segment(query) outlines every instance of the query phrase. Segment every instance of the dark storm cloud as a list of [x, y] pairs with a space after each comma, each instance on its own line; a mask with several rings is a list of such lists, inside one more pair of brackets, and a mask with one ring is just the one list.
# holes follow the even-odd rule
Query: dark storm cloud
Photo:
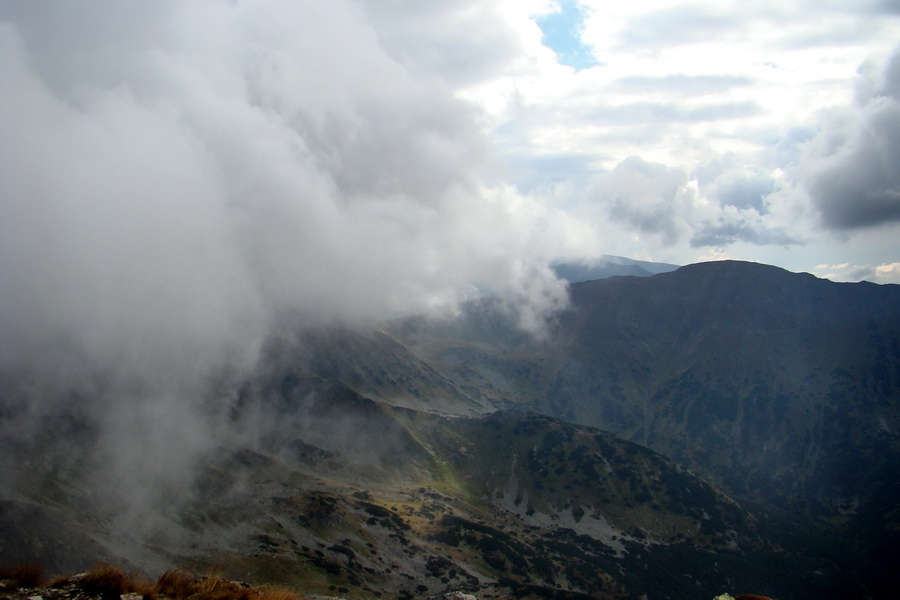
[[801, 171], [806, 185], [823, 222], [827, 227], [840, 230], [851, 230], [900, 221], [900, 140], [900, 51], [895, 51], [882, 70], [868, 69], [862, 71], [857, 87], [857, 106], [829, 113], [819, 134], [810, 142], [807, 154], [801, 161]]

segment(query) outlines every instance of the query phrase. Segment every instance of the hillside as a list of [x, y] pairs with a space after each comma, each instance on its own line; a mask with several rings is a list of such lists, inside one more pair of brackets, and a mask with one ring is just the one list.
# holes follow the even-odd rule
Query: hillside
[[571, 285], [571, 309], [549, 325], [546, 339], [527, 341], [479, 325], [494, 321], [488, 302], [470, 306], [460, 322], [451, 324], [409, 320], [394, 323], [392, 333], [448, 378], [499, 402], [515, 399], [521, 406], [573, 422], [596, 426], [645, 445], [707, 477], [740, 500], [759, 507], [773, 522], [773, 528], [796, 535], [791, 543], [856, 557], [858, 569], [872, 568], [898, 549], [900, 486], [895, 475], [900, 454], [900, 286], [836, 283], [764, 265], [726, 261], [693, 265], [651, 277], [616, 277]]
[[337, 328], [286, 332], [271, 341], [256, 372], [212, 401], [218, 415], [216, 444], [179, 488], [130, 512], [104, 501], [89, 467], [92, 424], [84, 419], [90, 398], [74, 399], [65, 416], [45, 422], [41, 435], [31, 440], [1, 440], [6, 473], [0, 489], [0, 562], [39, 558], [54, 572], [84, 570], [100, 558], [159, 573], [174, 566], [202, 572], [214, 564], [235, 580], [284, 584], [324, 595], [424, 597], [452, 590], [474, 591], [479, 597], [710, 598], [724, 591], [760, 593], [779, 598], [876, 597], [892, 587], [890, 558], [900, 553], [900, 485], [896, 477], [900, 444], [900, 286], [838, 284], [749, 262], [705, 263], [647, 277], [615, 277], [570, 285], [571, 304], [537, 336], [520, 331], [506, 302], [488, 299], [466, 304], [457, 318], [406, 317], [371, 331]]
[[[636, 598], [645, 595], [674, 598], [710, 597], [728, 588], [766, 592], [811, 589], [832, 577], [794, 572], [781, 562], [782, 553], [761, 535], [751, 514], [714, 487], [652, 451], [603, 432], [531, 413], [504, 411], [477, 417], [449, 417], [377, 403], [335, 383], [285, 374], [276, 382], [265, 376], [247, 387], [238, 421], [263, 414], [274, 425], [254, 443], [222, 445], [198, 473], [196, 483], [180, 497], [141, 514], [141, 522], [111, 520], [91, 507], [89, 480], [81, 478], [74, 460], [57, 462], [53, 476], [34, 488], [21, 487], [0, 515], [17, 527], [17, 548], [3, 547], [5, 563], [37, 557], [47, 564], [75, 571], [103, 557], [156, 573], [174, 566], [202, 573], [213, 567], [232, 579], [290, 586], [310, 593], [361, 596], [423, 597], [459, 589], [480, 597]], [[72, 537], [71, 545], [46, 544], [63, 535]], [[58, 493], [47, 494], [50, 478]]]

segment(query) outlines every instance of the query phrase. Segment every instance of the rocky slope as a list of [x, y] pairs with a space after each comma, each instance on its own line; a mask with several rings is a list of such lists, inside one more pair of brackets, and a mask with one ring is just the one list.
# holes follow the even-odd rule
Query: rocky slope
[[549, 326], [546, 338], [528, 341], [481, 325], [504, 322], [491, 316], [491, 303], [472, 305], [459, 322], [449, 324], [413, 319], [394, 323], [391, 333], [449, 379], [498, 402], [517, 401], [521, 406], [573, 422], [597, 426], [649, 447], [716, 482], [731, 495], [760, 509], [775, 530], [790, 534], [789, 546], [814, 548], [824, 556], [854, 555], [848, 570], [872, 581], [887, 577], [886, 557], [900, 553], [900, 484], [895, 476], [900, 454], [900, 286], [835, 283], [763, 265], [727, 261], [693, 265], [651, 277], [616, 277], [571, 285], [572, 308]]
[[[89, 508], [90, 491], [70, 468], [70, 479], [55, 481], [67, 490], [65, 503], [24, 489], [14, 506], [32, 508], [31, 520], [20, 523], [18, 544], [52, 564], [111, 557], [153, 572], [175, 565], [202, 573], [213, 565], [233, 579], [289, 585], [312, 593], [363, 596], [420, 597], [461, 590], [483, 597], [634, 598], [642, 596], [681, 598], [709, 596], [734, 587], [766, 592], [824, 586], [834, 574], [799, 574], [781, 564], [781, 552], [760, 534], [753, 516], [730, 498], [661, 455], [601, 431], [530, 413], [507, 411], [476, 417], [450, 417], [377, 403], [335, 383], [286, 374], [276, 386], [266, 377], [247, 387], [243, 407], [249, 414], [267, 410], [278, 424], [255, 444], [225, 445], [204, 465], [185, 501], [172, 501], [144, 514], [143, 532], [124, 530]], [[42, 545], [59, 534], [45, 518], [53, 514], [86, 543], [74, 554], [71, 548]]]
[[711, 597], [724, 590], [752, 591], [779, 598], [876, 597], [890, 588], [890, 557], [900, 553], [900, 488], [895, 475], [900, 459], [900, 286], [837, 284], [760, 265], [727, 262], [692, 266], [650, 277], [618, 277], [571, 285], [571, 307], [538, 336], [523, 333], [505, 303], [490, 299], [466, 305], [458, 319], [403, 318], [369, 333], [341, 328], [285, 335], [273, 341], [261, 369], [232, 393], [218, 445], [199, 465], [189, 486], [125, 519], [107, 504], [101, 510], [77, 449], [95, 434], [77, 411], [46, 425], [44, 436], [22, 444], [0, 439], [7, 469], [0, 486], [0, 559], [11, 561], [38, 556], [54, 570], [79, 571], [100, 557], [158, 572], [174, 565], [202, 570], [215, 563], [236, 579], [301, 585], [319, 594], [422, 597], [451, 590], [561, 598]]

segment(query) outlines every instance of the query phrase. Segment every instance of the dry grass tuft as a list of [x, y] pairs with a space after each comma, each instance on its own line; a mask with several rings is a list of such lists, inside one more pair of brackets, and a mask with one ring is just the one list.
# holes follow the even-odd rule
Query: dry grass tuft
[[72, 579], [72, 575], [58, 575], [53, 577], [50, 581], [45, 584], [45, 587], [53, 589], [61, 588], [71, 583]]
[[206, 578], [201, 581], [201, 590], [196, 596], [196, 600], [259, 600], [259, 595], [251, 588], [219, 578]]
[[164, 572], [158, 579], [153, 588], [155, 595], [165, 596], [169, 598], [184, 599], [194, 596], [199, 590], [199, 583], [195, 577], [183, 571], [177, 570]]
[[11, 582], [14, 587], [19, 589], [24, 588], [35, 588], [41, 585], [43, 582], [44, 575], [42, 566], [36, 563], [27, 563], [8, 569], [0, 569], [0, 580], [5, 580]]
[[122, 594], [133, 593], [138, 593], [147, 597], [152, 595], [150, 585], [133, 574], [127, 573], [118, 567], [102, 564], [97, 566], [76, 580], [69, 580], [77, 585], [87, 595], [99, 597], [105, 600], [118, 600]]
[[153, 588], [152, 597], [163, 597], [175, 600], [303, 600], [303, 596], [282, 588], [260, 589], [254, 588], [248, 585], [230, 581], [218, 576], [196, 577], [183, 571], [176, 570], [167, 572], [160, 576]]
[[[257, 587], [231, 581], [217, 575], [197, 576], [181, 570], [169, 570], [152, 583], [137, 575], [128, 573], [116, 566], [100, 564], [88, 572], [80, 575], [55, 577], [45, 586], [59, 589], [71, 586], [77, 589], [83, 597], [105, 600], [119, 600], [123, 594], [140, 594], [144, 600], [305, 600], [306, 596], [283, 588]], [[43, 571], [39, 565], [30, 564], [10, 569], [0, 569], [0, 580], [9, 580], [18, 588], [36, 588], [42, 583]]]

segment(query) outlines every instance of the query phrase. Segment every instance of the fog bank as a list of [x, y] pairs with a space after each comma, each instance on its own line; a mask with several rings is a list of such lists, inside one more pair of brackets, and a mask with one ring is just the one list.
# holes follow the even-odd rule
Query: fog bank
[[513, 189], [494, 183], [491, 154], [477, 127], [478, 110], [456, 99], [442, 81], [411, 73], [386, 53], [357, 2], [236, 2], [209, 0], [201, 2], [126, 2], [109, 5], [91, 2], [5, 3], [0, 7], [0, 211], [0, 371], [3, 375], [0, 436], [28, 445], [49, 422], [80, 423], [96, 442], [75, 452], [96, 468], [96, 488], [138, 511], [188, 486], [193, 468], [221, 439], [228, 385], [253, 370], [262, 346], [273, 328], [366, 322], [447, 305], [485, 291], [518, 299], [524, 324], [540, 325], [541, 315], [564, 302], [564, 292], [541, 253], [539, 212]]

